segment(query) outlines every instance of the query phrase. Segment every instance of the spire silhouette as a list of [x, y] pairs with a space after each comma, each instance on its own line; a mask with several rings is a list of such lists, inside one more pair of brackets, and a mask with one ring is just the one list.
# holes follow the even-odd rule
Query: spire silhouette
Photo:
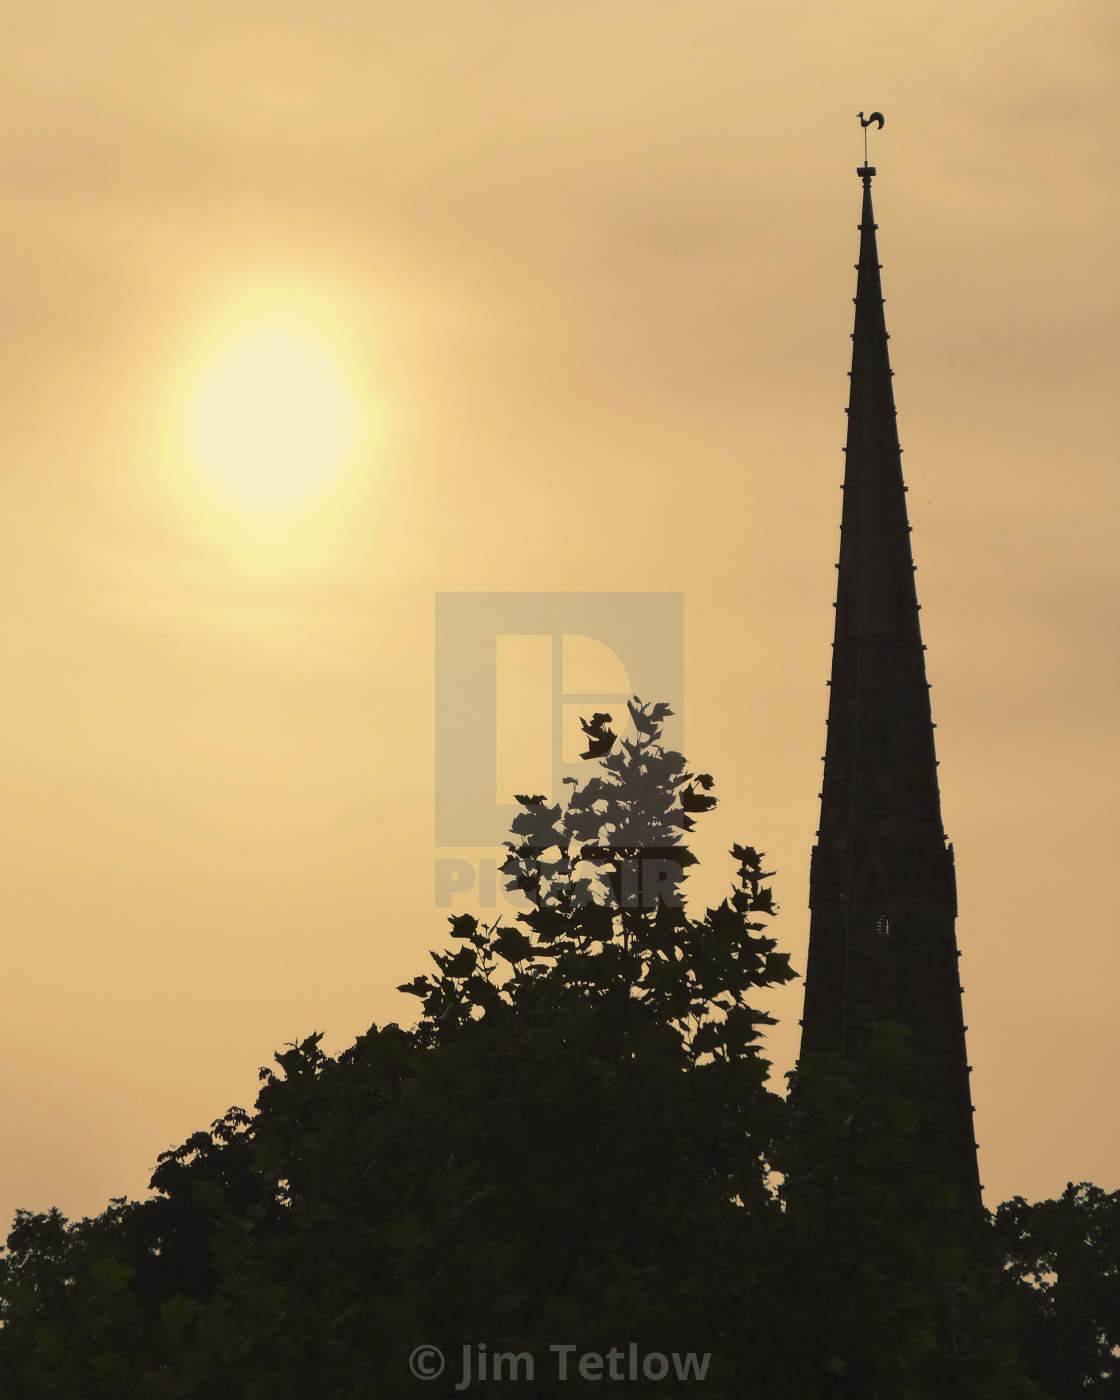
[[968, 1199], [980, 1201], [955, 935], [956, 895], [953, 853], [943, 830], [934, 740], [897, 428], [871, 189], [875, 168], [865, 164], [857, 170], [863, 185], [835, 623], [820, 825], [810, 874], [810, 938], [800, 1052], [838, 1054], [846, 1064], [858, 1058], [866, 1034], [877, 1022], [900, 1021], [909, 1026], [916, 1059], [914, 1096], [938, 1107], [940, 1143], [949, 1171]]

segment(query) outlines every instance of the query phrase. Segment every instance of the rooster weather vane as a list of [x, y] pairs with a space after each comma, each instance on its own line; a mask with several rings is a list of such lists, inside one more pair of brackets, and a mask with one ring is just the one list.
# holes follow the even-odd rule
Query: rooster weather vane
[[866, 119], [862, 110], [858, 115], [864, 130], [865, 167], [868, 163], [868, 139], [867, 128], [873, 124], [877, 124], [877, 129], [882, 129], [885, 123], [884, 115], [879, 112], [872, 112]]

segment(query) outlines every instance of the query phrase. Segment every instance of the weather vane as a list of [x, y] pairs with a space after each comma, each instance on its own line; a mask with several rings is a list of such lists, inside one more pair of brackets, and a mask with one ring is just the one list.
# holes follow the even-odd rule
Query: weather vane
[[872, 112], [866, 119], [862, 111], [858, 115], [864, 130], [865, 166], [868, 164], [868, 140], [867, 129], [872, 123], [876, 123], [879, 130], [884, 126], [885, 120], [883, 114], [879, 112]]

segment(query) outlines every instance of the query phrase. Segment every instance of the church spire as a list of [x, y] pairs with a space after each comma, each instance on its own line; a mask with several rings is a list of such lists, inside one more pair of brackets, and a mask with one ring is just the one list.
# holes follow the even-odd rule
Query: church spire
[[865, 1033], [877, 1022], [900, 1021], [909, 1026], [917, 1068], [913, 1095], [935, 1107], [950, 1172], [970, 1200], [980, 1200], [955, 939], [956, 898], [953, 855], [943, 832], [930, 706], [902, 474], [871, 190], [875, 169], [866, 162], [858, 170], [863, 186], [836, 611], [820, 827], [809, 876], [811, 917], [801, 1053], [832, 1052], [849, 1062], [858, 1056]]

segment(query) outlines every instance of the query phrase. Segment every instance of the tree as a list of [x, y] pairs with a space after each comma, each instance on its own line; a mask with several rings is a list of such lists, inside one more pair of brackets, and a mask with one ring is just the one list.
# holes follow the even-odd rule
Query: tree
[[[408, 1355], [416, 1345], [440, 1346], [450, 1362], [442, 1393], [454, 1383], [464, 1343], [535, 1358], [534, 1396], [568, 1396], [548, 1347], [568, 1342], [603, 1357], [633, 1342], [639, 1353], [709, 1353], [702, 1393], [710, 1400], [765, 1394], [772, 1400], [1014, 1400], [1037, 1394], [1016, 1366], [1014, 1286], [1005, 1286], [992, 1233], [954, 1239], [936, 1183], [914, 1158], [916, 1111], [903, 1095], [908, 1050], [900, 1028], [882, 1027], [874, 1052], [857, 1072], [824, 1061], [802, 1065], [797, 1094], [787, 1102], [769, 1089], [758, 994], [794, 975], [764, 923], [776, 911], [759, 852], [735, 844], [731, 894], [697, 919], [685, 910], [685, 879], [695, 859], [683, 838], [715, 803], [710, 775], [694, 773], [659, 741], [667, 706], [629, 705], [634, 737], [618, 738], [604, 713], [583, 722], [595, 774], [562, 804], [522, 795], [503, 870], [526, 907], [510, 922], [451, 917], [452, 946], [432, 953], [434, 969], [402, 987], [422, 1002], [416, 1026], [374, 1026], [336, 1058], [323, 1053], [318, 1032], [274, 1056], [251, 1114], [236, 1108], [159, 1160], [147, 1202], [114, 1201], [99, 1218], [69, 1224], [57, 1213], [18, 1216], [0, 1272], [0, 1396], [128, 1400], [393, 1397], [412, 1394]], [[672, 1387], [605, 1375], [600, 1389], [640, 1399]], [[509, 1381], [484, 1379], [476, 1356], [473, 1395], [509, 1397]], [[1116, 1253], [1110, 1243], [1091, 1258], [1102, 1282]]]
[[841, 1068], [837, 1056], [807, 1056], [792, 1079], [784, 1131], [772, 1154], [785, 1176], [782, 1188], [787, 1246], [778, 1285], [794, 1290], [788, 1304], [813, 1331], [812, 1368], [835, 1374], [837, 1395], [902, 1400], [1008, 1400], [1038, 1396], [1021, 1365], [1016, 1345], [1016, 1317], [989, 1229], [981, 1215], [963, 1207], [959, 1192], [925, 1155], [926, 1128], [936, 1107], [907, 1097], [913, 1080], [909, 1029], [899, 1023], [876, 1026], [860, 1061]]
[[[562, 806], [523, 796], [504, 870], [529, 904], [512, 924], [453, 917], [454, 948], [433, 954], [436, 972], [407, 985], [424, 1003], [416, 1028], [375, 1027], [335, 1060], [321, 1053], [318, 1034], [276, 1056], [281, 1074], [265, 1069], [254, 1116], [237, 1110], [160, 1161], [153, 1202], [118, 1204], [95, 1222], [28, 1219], [9, 1241], [0, 1350], [13, 1394], [69, 1389], [87, 1396], [265, 1395], [401, 1393], [409, 1345], [437, 1337], [449, 1349], [475, 1337], [539, 1348], [556, 1333], [607, 1353], [617, 1342], [714, 1353], [709, 1395], [729, 1383], [745, 1331], [731, 1303], [734, 1282], [762, 1278], [778, 1212], [764, 1157], [782, 1102], [768, 1090], [759, 1034], [772, 1019], [749, 1004], [748, 993], [794, 975], [758, 919], [774, 912], [758, 853], [736, 846], [737, 882], [729, 898], [698, 921], [686, 916], [680, 887], [694, 859], [681, 837], [713, 805], [712, 782], [658, 742], [668, 707], [632, 704], [635, 737], [618, 741], [601, 713], [584, 724], [599, 773]], [[109, 1335], [89, 1307], [97, 1273], [113, 1273], [121, 1325]], [[44, 1328], [59, 1336], [43, 1353]]]
[[1017, 1196], [999, 1206], [995, 1216], [995, 1229], [1010, 1278], [1014, 1281], [1020, 1310], [1020, 1345], [1031, 1373], [1055, 1400], [1076, 1397], [1120, 1397], [1120, 1190], [1109, 1194], [1092, 1184], [1070, 1182], [1059, 1198], [1032, 1204]]

